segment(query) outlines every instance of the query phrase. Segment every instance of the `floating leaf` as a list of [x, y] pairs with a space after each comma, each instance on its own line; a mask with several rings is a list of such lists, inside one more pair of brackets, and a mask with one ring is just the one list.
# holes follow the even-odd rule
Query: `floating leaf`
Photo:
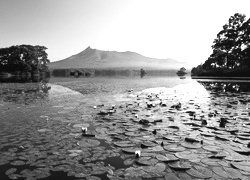
[[234, 139], [234, 136], [230, 135], [216, 135], [215, 137], [218, 139], [225, 141], [229, 141]]
[[136, 159], [135, 162], [139, 165], [145, 166], [149, 166], [153, 165], [151, 160], [150, 157], [141, 157], [143, 158]]
[[166, 165], [162, 163], [157, 163], [156, 165], [152, 166], [145, 166], [144, 165], [143, 170], [149, 173], [157, 173], [157, 174], [165, 171], [166, 167]]
[[11, 174], [12, 174], [17, 171], [17, 168], [12, 168], [8, 169], [5, 173], [7, 176]]
[[185, 148], [176, 144], [172, 144], [168, 145], [165, 145], [164, 148], [165, 150], [173, 152], [178, 152], [186, 150], [185, 149]]
[[208, 156], [210, 158], [216, 158], [221, 159], [226, 157], [228, 155], [224, 152], [223, 151], [219, 152], [215, 154]]
[[231, 149], [240, 154], [246, 155], [250, 155], [250, 149], [249, 148], [241, 147], [231, 147]]
[[229, 177], [233, 179], [241, 179], [242, 175], [239, 170], [233, 168], [227, 167], [223, 167]]
[[180, 180], [191, 180], [194, 178], [192, 178], [186, 173], [179, 173], [178, 177], [179, 177]]
[[149, 141], [144, 141], [146, 142], [142, 142], [141, 145], [142, 148], [153, 147], [158, 145], [159, 144]]
[[124, 165], [128, 165], [126, 166], [131, 165], [134, 163], [134, 159], [127, 159], [124, 161]]
[[181, 180], [173, 173], [168, 173], [165, 175], [165, 179], [168, 180]]
[[122, 152], [129, 154], [135, 154], [135, 150], [136, 151], [139, 149], [137, 148], [125, 148], [121, 150], [124, 151]]
[[238, 169], [248, 172], [250, 172], [250, 162], [248, 161], [244, 161], [240, 162], [231, 162], [232, 166]]
[[18, 161], [14, 161], [10, 163], [11, 165], [20, 166], [25, 165], [25, 162], [24, 161], [16, 160]]
[[82, 140], [77, 142], [77, 145], [83, 147], [94, 147], [99, 145], [100, 143], [100, 141], [92, 139], [84, 139]]
[[209, 169], [205, 167], [200, 166], [196, 166], [192, 168], [187, 170], [186, 172], [190, 175], [197, 178], [204, 179], [211, 178], [213, 174], [213, 172]]
[[214, 137], [216, 135], [214, 133], [206, 132], [201, 132], [201, 135], [209, 137]]
[[176, 170], [187, 170], [191, 168], [191, 164], [187, 162], [177, 161], [173, 161], [175, 162], [169, 162], [168, 165], [172, 168]]
[[223, 151], [223, 148], [216, 146], [210, 145], [206, 145], [208, 146], [203, 146], [202, 148], [208, 151], [217, 153], [218, 152]]
[[219, 159], [209, 158], [205, 158], [201, 159], [201, 162], [206, 165], [217, 166], [219, 166], [218, 162], [221, 161]]
[[218, 175], [225, 178], [228, 178], [228, 175], [222, 167], [212, 167], [213, 172]]
[[175, 156], [181, 159], [184, 159], [189, 160], [187, 159], [191, 160], [192, 159], [193, 160], [198, 158], [198, 154], [195, 154], [190, 151], [181, 151], [183, 152], [179, 152], [175, 153]]
[[185, 141], [181, 143], [182, 146], [190, 149], [196, 149], [201, 148], [201, 144], [196, 142], [191, 143], [189, 142], [185, 142]]
[[192, 143], [196, 142], [196, 143], [201, 141], [196, 139], [198, 138], [189, 137], [185, 137], [185, 141], [190, 142], [188, 143]]
[[133, 144], [129, 141], [121, 141], [119, 142], [114, 142], [114, 145], [120, 147], [133, 147], [136, 145], [134, 144]]
[[161, 161], [166, 162], [178, 161], [179, 159], [175, 156], [171, 154], [166, 154], [165, 156], [161, 154], [157, 154], [156, 157], [157, 159]]
[[232, 152], [226, 156], [225, 159], [231, 161], [242, 161], [247, 160], [248, 157], [246, 156], [241, 155], [235, 152]]

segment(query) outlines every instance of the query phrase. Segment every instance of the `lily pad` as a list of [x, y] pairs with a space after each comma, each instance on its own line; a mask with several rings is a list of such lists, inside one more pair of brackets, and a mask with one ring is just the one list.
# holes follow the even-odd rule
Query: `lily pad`
[[114, 145], [120, 147], [133, 147], [136, 145], [134, 144], [133, 144], [129, 141], [120, 141], [118, 142], [114, 142]]
[[179, 173], [178, 177], [179, 177], [180, 180], [191, 180], [194, 178], [192, 178], [186, 173]]
[[198, 158], [198, 154], [193, 153], [190, 151], [181, 151], [183, 152], [179, 152], [175, 153], [175, 156], [181, 159], [185, 159], [188, 160], [193, 159], [191, 160], [196, 159]]
[[223, 151], [223, 148], [217, 146], [211, 145], [206, 145], [208, 146], [203, 146], [202, 148], [208, 151], [217, 153], [218, 152]]
[[229, 178], [236, 179], [243, 179], [241, 178], [242, 176], [242, 175], [240, 171], [236, 169], [228, 167], [223, 167], [229, 177]]
[[204, 179], [211, 178], [213, 174], [213, 172], [209, 169], [205, 167], [199, 166], [194, 166], [193, 168], [189, 169], [185, 172], [188, 172], [186, 173], [192, 176], [197, 178]]
[[153, 147], [158, 145], [159, 144], [149, 141], [144, 141], [146, 142], [142, 142], [141, 145], [142, 148]]
[[156, 174], [164, 172], [166, 168], [166, 165], [163, 163], [158, 163], [153, 166], [145, 166], [144, 165], [143, 170], [149, 173], [158, 173]]
[[136, 151], [139, 149], [137, 148], [125, 148], [121, 150], [124, 151], [122, 152], [129, 154], [135, 154], [135, 150]]
[[135, 162], [139, 165], [145, 166], [149, 166], [153, 165], [154, 161], [155, 163], [154, 159], [152, 159], [149, 157], [142, 157], [140, 158], [135, 160]]
[[178, 152], [183, 151], [186, 149], [182, 146], [180, 146], [176, 144], [169, 144], [171, 145], [166, 145], [165, 144], [164, 149], [171, 152]]
[[223, 177], [224, 178], [228, 178], [228, 175], [222, 167], [212, 167], [213, 172], [219, 176]]
[[250, 162], [248, 161], [244, 161], [240, 162], [231, 162], [232, 166], [243, 171], [245, 171], [250, 172]]
[[181, 180], [173, 173], [167, 173], [165, 176], [165, 180]]
[[178, 161], [179, 159], [175, 156], [171, 154], [166, 154], [165, 156], [161, 154], [157, 154], [156, 157], [157, 159], [161, 161], [166, 162]]
[[186, 148], [193, 149], [197, 149], [202, 147], [202, 145], [200, 143], [196, 142], [191, 143], [189, 142], [185, 142], [185, 141], [181, 143], [182, 146]]
[[82, 140], [77, 142], [77, 145], [83, 147], [95, 147], [99, 145], [100, 145], [100, 141], [93, 139], [84, 139]]
[[8, 169], [5, 173], [7, 175], [13, 174], [13, 173], [17, 171], [17, 168], [12, 168]]
[[250, 149], [249, 148], [241, 147], [231, 147], [231, 149], [240, 154], [246, 155], [250, 155]]
[[205, 158], [201, 159], [201, 162], [206, 165], [217, 166], [219, 166], [218, 162], [222, 161], [221, 160], [212, 158]]
[[248, 156], [245, 156], [240, 154], [236, 152], [232, 152], [228, 154], [225, 158], [226, 160], [233, 161], [240, 161], [249, 160]]
[[176, 170], [187, 170], [191, 168], [191, 164], [187, 162], [177, 161], [173, 161], [175, 162], [169, 162], [168, 165], [172, 168]]

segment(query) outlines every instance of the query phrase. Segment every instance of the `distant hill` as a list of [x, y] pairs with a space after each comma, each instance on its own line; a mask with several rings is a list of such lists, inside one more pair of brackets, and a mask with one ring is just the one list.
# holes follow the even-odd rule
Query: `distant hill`
[[187, 63], [179, 62], [173, 59], [167, 58], [169, 59], [161, 59], [149, 58], [141, 55], [137, 53], [128, 51], [126, 52], [107, 51], [103, 51], [95, 49], [88, 47], [83, 51], [75, 55], [69, 57], [65, 59], [48, 64], [49, 69], [64, 69], [77, 68], [100, 69], [133, 69], [133, 70], [137, 69], [144, 68], [148, 70], [163, 70], [174, 69], [178, 70], [182, 67], [185, 67], [186, 69], [190, 69], [190, 65]]

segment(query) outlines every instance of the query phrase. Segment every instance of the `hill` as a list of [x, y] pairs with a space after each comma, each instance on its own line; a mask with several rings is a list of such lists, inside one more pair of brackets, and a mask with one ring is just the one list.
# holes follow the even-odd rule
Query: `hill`
[[83, 51], [75, 55], [69, 57], [65, 59], [48, 64], [49, 69], [68, 69], [72, 68], [77, 69], [75, 68], [98, 69], [138, 69], [142, 68], [154, 70], [163, 70], [174, 69], [178, 70], [183, 66], [189, 69], [189, 64], [177, 61], [169, 58], [167, 59], [160, 59], [150, 58], [146, 57], [134, 52], [126, 51], [128, 52], [107, 51], [103, 51], [95, 49], [88, 47]]

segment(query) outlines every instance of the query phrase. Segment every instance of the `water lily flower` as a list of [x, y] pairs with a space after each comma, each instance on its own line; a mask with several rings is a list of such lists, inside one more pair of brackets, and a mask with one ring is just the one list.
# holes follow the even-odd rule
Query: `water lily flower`
[[136, 150], [135, 153], [135, 157], [138, 158], [140, 157], [141, 153], [141, 151], [140, 150]]
[[82, 133], [85, 134], [87, 133], [87, 127], [82, 127], [81, 130], [82, 128]]

